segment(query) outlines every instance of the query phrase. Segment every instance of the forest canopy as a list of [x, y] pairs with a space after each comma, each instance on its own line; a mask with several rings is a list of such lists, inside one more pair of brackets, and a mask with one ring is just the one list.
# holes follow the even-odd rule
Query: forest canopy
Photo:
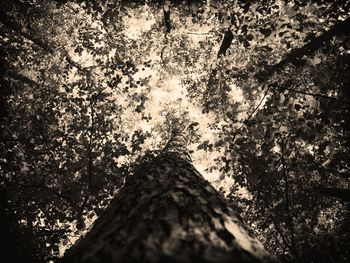
[[285, 0], [251, 1], [238, 0], [208, 1], [44, 0], [2, 0], [0, 6], [0, 172], [2, 227], [9, 230], [0, 242], [28, 260], [47, 261], [58, 257], [81, 236], [85, 233], [143, 159], [158, 154], [167, 143], [174, 129], [181, 130], [186, 137], [193, 164], [225, 197], [237, 210], [266, 248], [283, 262], [305, 261], [310, 262], [347, 262], [349, 258], [350, 144], [350, 3], [346, 1], [325, 1]]

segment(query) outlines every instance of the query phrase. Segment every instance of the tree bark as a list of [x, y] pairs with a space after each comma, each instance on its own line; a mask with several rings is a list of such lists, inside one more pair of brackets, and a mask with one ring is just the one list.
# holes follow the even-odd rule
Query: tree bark
[[128, 178], [123, 188], [96, 222], [85, 238], [80, 241], [69, 250], [61, 262], [204, 262], [268, 262], [273, 261], [261, 244], [244, 225], [237, 214], [220, 195], [189, 162], [180, 157], [176, 152], [163, 152], [151, 161], [142, 164], [136, 173]]
[[[62, 262], [84, 262], [167, 261], [185, 262], [198, 260], [209, 262], [255, 262], [270, 261], [270, 257], [259, 242], [255, 239], [236, 213], [227, 202], [198, 172], [181, 152], [181, 146], [174, 152], [174, 145], [170, 143], [171, 151], [167, 149], [155, 158], [142, 164], [136, 172], [128, 177], [124, 186], [101, 217], [96, 222], [86, 237], [69, 250]], [[16, 19], [17, 9], [12, 12], [0, 11], [0, 22], [14, 32], [31, 41], [49, 52], [60, 52], [42, 38], [44, 32], [38, 32], [25, 22], [31, 19]], [[289, 63], [293, 64], [303, 57], [319, 49], [322, 43], [329, 42], [336, 35], [349, 33], [350, 27], [344, 27], [350, 23], [348, 18], [341, 27], [337, 26], [329, 32], [314, 40], [301, 49], [297, 49], [282, 61], [271, 68], [269, 74], [279, 71]], [[227, 31], [222, 41], [218, 56], [225, 55], [231, 44], [234, 37], [232, 31]], [[320, 191], [325, 194], [350, 200], [348, 189], [327, 189]], [[27, 77], [11, 72], [7, 70], [7, 75], [34, 86], [39, 84]], [[164, 11], [166, 30], [169, 34], [171, 30], [170, 11]], [[89, 181], [91, 186], [91, 175], [92, 167], [91, 144], [93, 137], [93, 126], [90, 135]], [[81, 73], [89, 70], [81, 67], [78, 63], [67, 57], [67, 62], [78, 68]], [[57, 169], [54, 158], [49, 154], [53, 168]], [[44, 151], [50, 152], [49, 148], [44, 143]], [[92, 0], [97, 6], [100, 1]], [[62, 192], [55, 191], [58, 197]], [[288, 199], [288, 185], [286, 191]], [[38, 29], [45, 28], [39, 25]], [[42, 140], [48, 141], [44, 136]], [[42, 22], [38, 17], [37, 22]]]
[[251, 231], [246, 228], [238, 215], [225, 200], [193, 166], [187, 158], [183, 158], [181, 148], [175, 143], [177, 150], [170, 150], [169, 144], [158, 156], [149, 161], [145, 161], [134, 174], [128, 177], [123, 188], [112, 201], [105, 211], [96, 221], [90, 232], [67, 251], [64, 257], [60, 262], [203, 262], [273, 262], [274, 260], [268, 253], [257, 239], [252, 236]]

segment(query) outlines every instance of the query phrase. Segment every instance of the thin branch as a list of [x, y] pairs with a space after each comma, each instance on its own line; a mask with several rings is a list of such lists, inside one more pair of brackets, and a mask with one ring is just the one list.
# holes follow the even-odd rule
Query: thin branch
[[248, 123], [255, 113], [260, 107], [262, 103], [266, 97], [269, 91], [270, 87], [267, 87], [267, 88], [262, 98], [258, 104], [249, 115], [243, 122], [241, 126], [237, 129], [232, 138], [231, 141], [234, 141], [236, 137], [241, 131], [242, 128]]
[[72, 206], [73, 206], [72, 201], [64, 195], [58, 191], [48, 186], [40, 184], [25, 184], [17, 182], [16, 183], [16, 184], [22, 187], [27, 188], [35, 188], [44, 190], [48, 191], [52, 193], [58, 197], [64, 200], [69, 204]]
[[277, 232], [280, 236], [283, 242], [288, 249], [289, 250], [291, 250], [290, 242], [287, 237], [286, 237], [282, 234], [283, 232], [278, 226], [278, 225], [271, 211], [272, 209], [270, 207], [269, 203], [266, 199], [264, 195], [260, 192], [261, 193], [257, 196], [260, 197], [262, 199], [265, 204], [266, 208], [267, 208], [268, 214], [270, 218], [274, 225]]
[[297, 90], [292, 88], [284, 87], [273, 85], [269, 86], [276, 89], [285, 90], [287, 90], [293, 92], [305, 95], [309, 95], [318, 98], [322, 98], [335, 101], [342, 104], [349, 105], [350, 105], [350, 102], [344, 101], [334, 97], [332, 97], [325, 95], [314, 93], [309, 92], [305, 91]]
[[92, 151], [92, 147], [94, 128], [94, 120], [95, 122], [94, 115], [94, 105], [91, 97], [90, 101], [91, 119], [91, 123], [89, 136], [88, 155], [88, 188], [90, 192], [92, 188], [92, 174], [93, 164]]
[[160, 63], [165, 69], [166, 65], [164, 59], [164, 53], [166, 46], [169, 43], [168, 38], [168, 34], [172, 33], [171, 32], [171, 24], [170, 15], [171, 15], [169, 6], [165, 4], [163, 4], [163, 12], [164, 20], [165, 32], [164, 37], [165, 43], [161, 50], [160, 55]]
[[23, 37], [29, 40], [45, 51], [51, 54], [52, 54], [56, 51], [61, 50], [63, 49], [62, 53], [65, 57], [67, 62], [72, 66], [76, 68], [80, 71], [86, 73], [86, 71], [92, 68], [99, 67], [99, 65], [95, 65], [86, 67], [81, 66], [78, 62], [76, 62], [70, 57], [68, 53], [64, 48], [65, 47], [55, 48], [50, 46], [47, 41], [45, 41], [35, 36], [35, 33], [31, 32], [28, 28], [11, 19], [5, 14], [1, 12], [0, 13], [0, 22], [4, 24], [7, 27], [18, 33]]
[[204, 33], [198, 32], [187, 32], [186, 34], [190, 35], [194, 35], [207, 36], [212, 36], [213, 34], [209, 32]]
[[317, 186], [313, 188], [317, 193], [322, 194], [329, 197], [335, 197], [347, 202], [350, 202], [350, 189], [339, 188], [335, 188], [323, 186]]
[[38, 87], [42, 86], [41, 85], [35, 81], [23, 75], [18, 73], [11, 70], [6, 70], [6, 74], [11, 78], [28, 84]]
[[307, 56], [311, 55], [318, 50], [324, 46], [332, 40], [334, 36], [340, 36], [345, 35], [350, 33], [350, 17], [345, 20], [340, 22], [335, 25], [330, 29], [317, 37], [314, 38], [302, 47], [294, 49], [289, 53], [279, 62], [273, 65], [268, 65], [267, 61], [264, 72], [260, 72], [255, 75], [260, 81], [264, 81], [271, 77], [274, 73], [282, 70], [286, 65], [291, 64], [298, 66], [298, 64], [303, 57], [303, 56]]
[[[286, 248], [288, 249], [289, 248], [285, 246], [287, 245], [281, 243], [278, 237], [270, 228], [269, 230], [270, 234], [271, 234], [278, 245], [282, 250], [284, 255]], [[284, 242], [283, 239], [282, 241]]]
[[171, 22], [170, 15], [171, 17], [170, 8], [167, 4], [163, 5], [164, 25], [165, 23], [166, 33], [167, 34], [171, 32]]
[[96, 68], [100, 66], [101, 65], [95, 65], [84, 67], [77, 62], [73, 60], [73, 59], [63, 47], [59, 49], [61, 49], [63, 50], [62, 53], [69, 65], [76, 68], [79, 71], [85, 74], [91, 74], [90, 69]]
[[81, 213], [82, 213], [86, 205], [89, 200], [89, 197], [91, 196], [87, 195], [84, 197], [84, 199], [81, 205], [80, 204]]
[[[161, 50], [160, 55], [160, 61], [162, 66], [165, 67], [166, 67], [166, 65], [164, 59], [164, 53], [166, 46], [164, 45]], [[167, 43], [168, 42], [164, 43], [167, 44]]]
[[287, 213], [288, 223], [289, 228], [291, 236], [291, 244], [293, 253], [296, 258], [298, 258], [298, 255], [296, 247], [295, 236], [294, 225], [293, 220], [290, 209], [290, 202], [289, 191], [290, 193], [289, 184], [288, 175], [284, 157], [285, 149], [285, 145], [283, 139], [281, 139], [281, 161], [283, 172], [283, 176], [285, 183], [285, 204]]
[[[35, 117], [34, 119], [38, 124], [38, 129], [40, 132], [40, 136], [43, 138], [44, 146], [46, 149], [48, 155], [55, 168], [57, 174], [63, 174], [60, 170], [61, 170], [58, 164], [57, 163], [53, 153], [51, 149], [51, 147], [49, 147], [49, 140], [46, 136], [43, 129], [40, 127], [42, 123]], [[70, 190], [66, 183], [65, 176], [63, 175], [63, 181], [62, 179], [63, 185], [63, 186], [68, 195], [71, 200], [73, 200], [71, 195]], [[33, 107], [35, 114], [36, 116], [35, 105], [31, 106]], [[71, 201], [72, 206], [73, 205], [73, 201]]]

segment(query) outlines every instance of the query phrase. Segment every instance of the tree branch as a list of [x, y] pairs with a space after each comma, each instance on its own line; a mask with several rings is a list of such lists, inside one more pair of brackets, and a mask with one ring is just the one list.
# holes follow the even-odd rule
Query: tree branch
[[305, 91], [297, 90], [295, 89], [282, 86], [278, 86], [275, 82], [274, 84], [269, 87], [271, 87], [277, 89], [283, 90], [287, 90], [292, 92], [301, 94], [306, 95], [312, 96], [318, 98], [323, 98], [328, 100], [332, 100], [346, 105], [350, 105], [350, 102], [348, 102], [343, 100], [337, 99], [339, 98], [331, 97], [329, 96], [316, 93], [313, 93]]
[[295, 257], [298, 258], [298, 255], [296, 247], [295, 236], [294, 225], [293, 220], [290, 209], [289, 185], [287, 169], [286, 167], [284, 155], [285, 151], [285, 145], [283, 139], [281, 141], [281, 161], [283, 172], [283, 176], [285, 183], [285, 203], [287, 214], [288, 222], [288, 226], [290, 231], [291, 239], [291, 245], [292, 251]]
[[170, 11], [170, 7], [168, 5], [164, 5], [163, 7], [164, 21], [165, 26], [166, 30], [166, 34], [170, 33], [171, 31], [171, 22], [170, 15], [171, 15]]
[[267, 87], [267, 88], [262, 98], [258, 104], [249, 115], [243, 122], [241, 126], [237, 129], [232, 138], [231, 141], [234, 141], [236, 137], [241, 131], [242, 127], [248, 123], [255, 113], [259, 108], [266, 97], [269, 91], [270, 87]]
[[18, 33], [23, 37], [29, 40], [46, 51], [50, 53], [52, 53], [54, 49], [55, 48], [50, 47], [46, 42], [37, 37], [35, 37], [35, 35], [30, 32], [28, 28], [20, 24], [16, 21], [8, 17], [5, 12], [1, 11], [0, 12], [0, 22], [6, 26], [8, 28]]
[[88, 188], [90, 192], [92, 189], [92, 174], [93, 164], [92, 151], [92, 147], [94, 128], [94, 105], [91, 97], [90, 101], [91, 119], [91, 123], [89, 136], [88, 155]]
[[277, 232], [281, 238], [286, 248], [287, 247], [289, 251], [293, 250], [291, 248], [290, 242], [283, 234], [283, 232], [279, 227], [271, 211], [271, 209], [269, 203], [261, 192], [258, 192], [258, 198], [260, 197], [263, 201], [265, 204], [269, 214], [270, 218], [274, 225]]
[[58, 197], [64, 200], [70, 205], [74, 207], [71, 200], [66, 196], [58, 191], [48, 186], [40, 184], [25, 184], [17, 182], [16, 183], [16, 184], [22, 187], [27, 188], [33, 188], [42, 189], [48, 191], [52, 193]]
[[319, 36], [314, 38], [306, 44], [300, 48], [296, 48], [286, 55], [286, 57], [276, 64], [272, 65], [268, 65], [266, 64], [264, 72], [258, 72], [255, 76], [260, 82], [266, 81], [270, 77], [276, 72], [281, 71], [285, 66], [289, 64], [298, 65], [303, 56], [307, 56], [311, 55], [331, 41], [334, 36], [340, 36], [345, 35], [350, 33], [350, 17], [345, 20], [340, 22], [335, 25], [329, 30]]
[[350, 189], [334, 188], [323, 186], [317, 186], [313, 188], [317, 193], [331, 197], [335, 197], [347, 202], [350, 202]]
[[[270, 228], [269, 230], [270, 234], [271, 234], [278, 245], [282, 250], [284, 255], [286, 248], [289, 249], [285, 244], [281, 243], [278, 237]], [[282, 242], [284, 242], [283, 240], [282, 238]]]
[[231, 30], [229, 28], [225, 33], [220, 47], [218, 53], [217, 57], [219, 58], [221, 55], [225, 56], [226, 54], [226, 52], [229, 48], [230, 47], [233, 40], [234, 36]]
[[[49, 157], [54, 166], [56, 171], [56, 175], [60, 174], [63, 175], [63, 181], [62, 179], [63, 185], [63, 186], [68, 195], [70, 200], [73, 207], [75, 207], [77, 206], [73, 204], [73, 199], [69, 188], [67, 185], [64, 174], [62, 173], [60, 168], [51, 149], [50, 144], [50, 140], [47, 138], [45, 132], [44, 134], [44, 129], [42, 129], [41, 124], [42, 126], [42, 121], [38, 122], [40, 121], [35, 117], [34, 118], [35, 122], [37, 122], [38, 127], [37, 131], [38, 129], [40, 132], [40, 136], [41, 136], [43, 140], [44, 146]], [[35, 115], [37, 115], [35, 108], [35, 105], [33, 105], [33, 110], [34, 108]]]
[[42, 86], [41, 85], [35, 81], [23, 75], [18, 73], [11, 70], [6, 70], [6, 74], [11, 78], [17, 80], [18, 80], [25, 83], [38, 87]]

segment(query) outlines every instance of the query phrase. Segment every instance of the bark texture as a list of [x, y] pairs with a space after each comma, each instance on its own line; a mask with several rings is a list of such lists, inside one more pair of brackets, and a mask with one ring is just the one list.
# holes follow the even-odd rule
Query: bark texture
[[68, 251], [61, 262], [222, 262], [269, 262], [273, 261], [258, 240], [254, 238], [238, 216], [230, 207], [226, 201], [192, 165], [189, 161], [181, 157], [177, 151], [165, 151], [152, 160], [142, 164], [136, 173], [128, 178], [125, 185], [101, 216], [96, 221], [91, 231]]

